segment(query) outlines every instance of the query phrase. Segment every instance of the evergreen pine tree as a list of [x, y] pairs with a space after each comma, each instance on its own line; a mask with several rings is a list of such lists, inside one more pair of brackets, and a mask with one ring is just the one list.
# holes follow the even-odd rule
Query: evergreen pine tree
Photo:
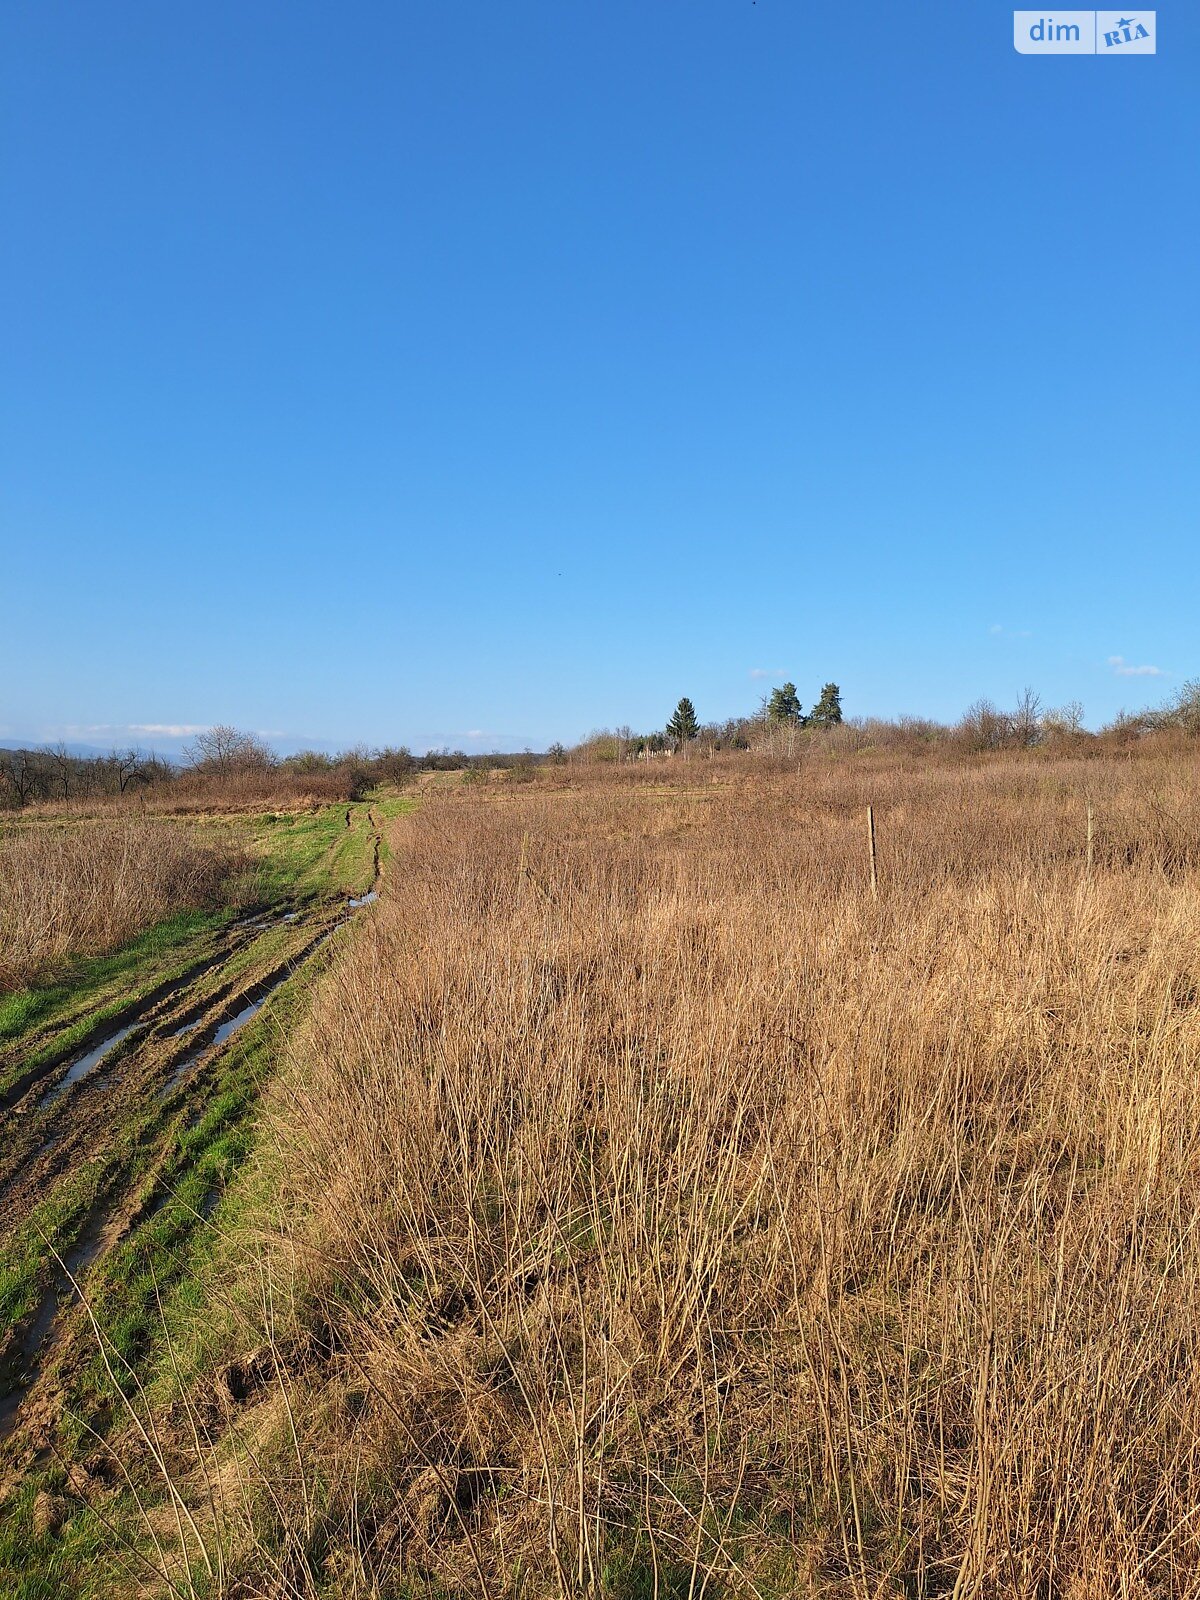
[[789, 682], [773, 690], [766, 707], [766, 714], [769, 721], [802, 725], [804, 721], [802, 710], [794, 683]]
[[678, 748], [682, 748], [686, 742], [695, 738], [700, 730], [694, 707], [690, 699], [685, 696], [678, 703], [676, 709], [666, 727], [666, 732], [675, 742]]
[[835, 683], [828, 683], [823, 686], [820, 698], [810, 714], [809, 721], [812, 726], [820, 728], [829, 728], [841, 724], [843, 720], [840, 689]]

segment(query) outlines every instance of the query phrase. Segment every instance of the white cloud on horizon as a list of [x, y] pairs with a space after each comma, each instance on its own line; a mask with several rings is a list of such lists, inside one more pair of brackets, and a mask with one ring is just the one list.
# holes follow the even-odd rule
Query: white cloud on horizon
[[1129, 663], [1120, 655], [1115, 655], [1108, 658], [1108, 662], [1116, 675], [1127, 677], [1159, 677], [1167, 675], [1164, 669], [1151, 664], [1136, 665]]
[[[208, 731], [217, 724], [163, 723], [131, 723], [127, 724], [70, 724], [52, 730], [42, 729], [43, 737], [59, 737], [76, 738], [101, 736], [105, 737], [152, 736], [175, 739], [189, 738]], [[252, 729], [254, 737], [265, 739], [289, 737], [284, 729]]]
[[42, 736], [46, 738], [59, 737], [75, 739], [97, 737], [124, 737], [146, 735], [174, 738], [188, 737], [207, 731], [211, 724], [183, 724], [138, 723], [134, 724], [69, 724], [54, 728], [42, 728]]
[[752, 680], [773, 679], [784, 679], [786, 675], [785, 669], [778, 669], [772, 670], [756, 667], [749, 670], [749, 676]]

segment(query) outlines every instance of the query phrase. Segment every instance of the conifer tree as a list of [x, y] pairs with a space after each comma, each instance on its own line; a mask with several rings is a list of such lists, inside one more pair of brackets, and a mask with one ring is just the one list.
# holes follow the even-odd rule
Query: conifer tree
[[834, 683], [828, 683], [823, 686], [820, 698], [808, 718], [810, 725], [819, 728], [828, 728], [839, 725], [843, 722], [840, 688]]
[[766, 707], [766, 715], [770, 721], [798, 725], [803, 725], [802, 707], [794, 683], [789, 682], [773, 690]]
[[666, 732], [675, 742], [678, 748], [682, 749], [686, 742], [697, 738], [699, 727], [694, 707], [687, 696], [681, 698], [666, 728]]

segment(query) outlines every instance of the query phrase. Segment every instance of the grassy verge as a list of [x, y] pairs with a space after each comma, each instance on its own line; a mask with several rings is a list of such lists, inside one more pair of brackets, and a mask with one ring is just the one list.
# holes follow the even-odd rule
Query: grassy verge
[[[336, 890], [353, 896], [367, 891], [373, 879], [376, 828], [371, 825], [372, 816], [378, 826], [412, 810], [416, 801], [395, 795], [374, 795], [367, 800], [301, 814], [265, 814], [253, 820], [255, 850], [262, 856], [264, 881], [274, 898], [310, 899]], [[381, 860], [387, 860], [386, 840], [381, 843]]]

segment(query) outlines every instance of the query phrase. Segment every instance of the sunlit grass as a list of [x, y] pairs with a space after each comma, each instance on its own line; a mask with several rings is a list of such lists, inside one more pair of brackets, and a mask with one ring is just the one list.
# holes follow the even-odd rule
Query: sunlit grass
[[[183, 1594], [208, 1592], [202, 1548], [234, 1594], [340, 1595], [872, 1596], [1171, 1597], [1196, 1593], [1200, 1266], [1194, 1224], [1200, 1193], [1200, 771], [1183, 750], [1140, 760], [808, 760], [795, 771], [713, 761], [710, 771], [551, 771], [532, 784], [429, 785], [420, 811], [387, 822], [391, 856], [382, 899], [336, 944], [305, 1021], [273, 1047], [269, 1113], [211, 1256], [148, 1230], [149, 1272], [130, 1257], [109, 1289], [115, 1335], [154, 1378], [145, 1403], [171, 1449], [158, 1464], [140, 1453], [139, 1482], [182, 1497], [199, 1529], [166, 1552]], [[156, 1341], [151, 1289], [160, 1267], [173, 1284], [165, 1317], [178, 1367]], [[217, 1128], [182, 1192], [193, 1198], [230, 1150]], [[869, 887], [866, 804], [878, 820], [879, 894]], [[338, 845], [298, 832], [295, 871]], [[222, 1375], [240, 1361], [258, 1375], [225, 1394]]]

